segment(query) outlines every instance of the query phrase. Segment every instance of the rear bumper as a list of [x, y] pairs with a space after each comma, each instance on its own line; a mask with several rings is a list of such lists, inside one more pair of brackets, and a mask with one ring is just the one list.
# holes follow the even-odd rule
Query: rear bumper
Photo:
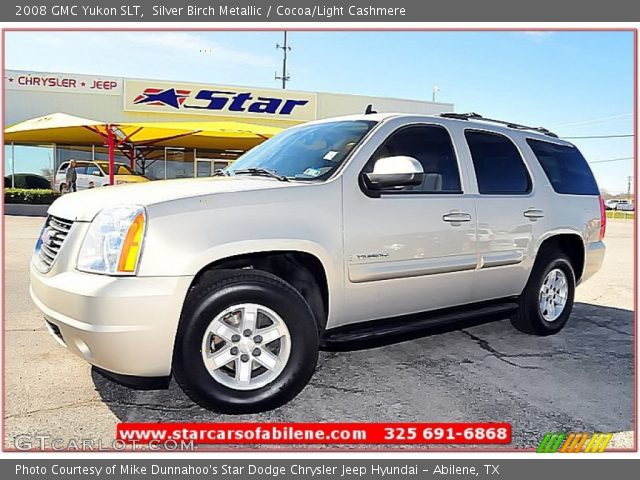
[[592, 277], [601, 267], [605, 256], [606, 247], [603, 241], [588, 243], [585, 247], [585, 261], [584, 270], [580, 280], [580, 284]]
[[43, 313], [49, 324], [49, 330], [61, 344], [93, 365], [113, 373], [132, 376], [151, 377], [170, 375], [173, 346], [182, 306], [193, 277], [113, 277], [70, 271], [54, 275], [43, 275], [32, 267], [30, 293], [35, 304]]

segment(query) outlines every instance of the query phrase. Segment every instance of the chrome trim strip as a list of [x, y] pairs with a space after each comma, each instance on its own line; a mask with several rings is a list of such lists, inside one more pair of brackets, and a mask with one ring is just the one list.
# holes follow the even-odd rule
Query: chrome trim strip
[[487, 268], [517, 264], [522, 262], [524, 258], [524, 253], [520, 249], [515, 251], [509, 251], [485, 253], [481, 255], [481, 268]]
[[475, 269], [477, 265], [477, 258], [475, 254], [469, 254], [435, 258], [423, 259], [416, 259], [396, 261], [386, 261], [371, 263], [349, 265], [349, 280], [354, 283], [359, 283], [382, 280], [412, 277], [471, 270]]

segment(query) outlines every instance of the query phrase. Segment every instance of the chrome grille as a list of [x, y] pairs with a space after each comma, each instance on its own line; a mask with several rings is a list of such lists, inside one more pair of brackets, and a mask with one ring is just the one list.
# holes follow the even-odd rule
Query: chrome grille
[[74, 222], [57, 217], [49, 216], [41, 235], [40, 249], [38, 253], [38, 257], [43, 270], [47, 271], [50, 270]]

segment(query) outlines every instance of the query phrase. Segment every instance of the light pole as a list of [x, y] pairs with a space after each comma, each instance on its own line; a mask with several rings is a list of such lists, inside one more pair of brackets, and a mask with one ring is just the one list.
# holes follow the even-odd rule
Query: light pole
[[436, 100], [436, 95], [439, 91], [440, 93], [440, 88], [437, 86], [433, 86], [432, 93], [432, 102], [435, 102]]

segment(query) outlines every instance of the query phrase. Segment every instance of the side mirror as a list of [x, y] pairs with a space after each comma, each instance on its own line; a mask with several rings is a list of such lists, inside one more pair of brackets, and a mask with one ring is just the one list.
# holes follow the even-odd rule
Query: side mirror
[[364, 174], [367, 183], [370, 188], [376, 190], [383, 190], [397, 187], [412, 186], [416, 186], [422, 183], [424, 174], [422, 166], [419, 161], [412, 157], [406, 156], [392, 156], [378, 159], [374, 165], [373, 172]]

